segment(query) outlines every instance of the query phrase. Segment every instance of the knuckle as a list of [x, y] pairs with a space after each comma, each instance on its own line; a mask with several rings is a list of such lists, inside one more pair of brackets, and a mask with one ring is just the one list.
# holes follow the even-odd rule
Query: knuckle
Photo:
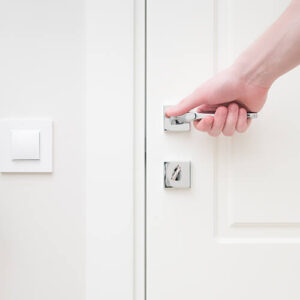
[[246, 109], [242, 107], [241, 109], [240, 107], [240, 114], [242, 115], [246, 115]]
[[223, 117], [224, 116], [227, 114], [227, 108], [225, 106], [221, 106], [217, 108], [216, 113], [217, 114]]
[[238, 105], [235, 103], [231, 103], [229, 106], [229, 110], [233, 112], [234, 112], [238, 110]]

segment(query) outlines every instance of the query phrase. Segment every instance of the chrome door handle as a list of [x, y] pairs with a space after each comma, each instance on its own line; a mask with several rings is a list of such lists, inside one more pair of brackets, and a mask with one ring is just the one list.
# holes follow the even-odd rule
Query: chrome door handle
[[[213, 116], [216, 114], [212, 113], [201, 113], [193, 112], [189, 112], [182, 115], [176, 116], [174, 116], [169, 118], [172, 125], [187, 123], [191, 122], [195, 120], [200, 120], [208, 116]], [[247, 118], [249, 118], [253, 119], [258, 117], [258, 114], [256, 113], [247, 113]]]
[[[195, 120], [200, 120], [208, 116], [213, 116], [216, 114], [212, 113], [200, 113], [191, 111], [182, 115], [169, 117], [166, 117], [165, 113], [165, 109], [170, 106], [164, 106], [164, 111], [163, 115], [164, 121], [164, 131], [169, 131], [180, 132], [189, 131], [191, 126], [190, 125], [191, 122]], [[249, 118], [253, 119], [258, 117], [258, 113], [252, 112], [248, 112], [247, 114], [247, 118]]]

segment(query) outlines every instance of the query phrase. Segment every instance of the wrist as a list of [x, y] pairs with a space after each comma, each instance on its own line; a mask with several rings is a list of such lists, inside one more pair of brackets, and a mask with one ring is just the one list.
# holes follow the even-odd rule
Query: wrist
[[239, 76], [241, 80], [247, 84], [253, 85], [265, 88], [270, 88], [270, 87], [276, 79], [290, 70], [300, 64], [300, 58], [299, 54], [300, 40], [299, 28], [300, 24], [300, 0], [293, 0], [278, 20], [274, 23], [249, 47], [237, 58], [232, 67]]
[[273, 83], [277, 78], [277, 76], [273, 74], [271, 66], [268, 64], [268, 60], [264, 57], [255, 56], [257, 57], [251, 56], [247, 53], [240, 55], [231, 67], [232, 71], [235, 73], [239, 80], [248, 85], [251, 85], [267, 89], [269, 89]]

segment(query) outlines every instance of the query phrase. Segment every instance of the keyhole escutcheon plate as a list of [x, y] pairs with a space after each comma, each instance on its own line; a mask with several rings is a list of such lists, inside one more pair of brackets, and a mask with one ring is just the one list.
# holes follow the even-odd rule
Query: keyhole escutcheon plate
[[172, 188], [181, 189], [191, 188], [191, 162], [189, 161], [171, 161], [167, 162], [164, 162], [164, 188], [168, 189]]

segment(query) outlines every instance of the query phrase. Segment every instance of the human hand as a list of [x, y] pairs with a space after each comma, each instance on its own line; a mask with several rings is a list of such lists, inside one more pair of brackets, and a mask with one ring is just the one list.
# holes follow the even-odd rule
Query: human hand
[[167, 109], [166, 114], [167, 117], [181, 115], [195, 108], [197, 112], [215, 112], [215, 117], [208, 116], [201, 120], [194, 121], [195, 128], [201, 131], [206, 132], [212, 136], [219, 136], [222, 131], [225, 136], [232, 136], [235, 131], [242, 133], [246, 131], [250, 124], [251, 120], [247, 118], [247, 112], [258, 112], [263, 106], [266, 100], [269, 87], [261, 86], [248, 82], [241, 74], [237, 68], [232, 67], [221, 72], [200, 86], [191, 94], [182, 100], [176, 105]]
[[287, 8], [277, 20], [256, 40], [239, 56], [231, 67], [219, 73], [196, 89], [193, 93], [185, 98], [175, 106], [167, 109], [166, 116], [175, 116], [183, 114], [196, 107], [198, 112], [216, 112], [214, 117], [209, 116], [199, 121], [195, 121], [194, 125], [198, 130], [206, 132], [213, 136], [218, 136], [222, 131], [225, 136], [232, 136], [235, 131], [242, 132], [246, 131], [250, 123], [250, 119], [247, 119], [246, 111], [253, 112], [258, 112], [263, 106], [266, 100], [268, 91], [273, 82], [278, 78], [300, 64], [300, 0], [293, 0]]

